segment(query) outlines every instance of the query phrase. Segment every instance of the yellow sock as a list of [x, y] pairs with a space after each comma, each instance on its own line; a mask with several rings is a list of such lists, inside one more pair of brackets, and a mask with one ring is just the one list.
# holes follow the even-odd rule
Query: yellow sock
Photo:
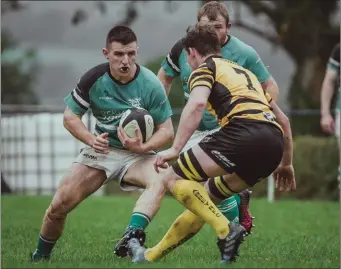
[[173, 196], [187, 208], [191, 211], [196, 215], [201, 217], [205, 222], [212, 226], [217, 233], [218, 237], [222, 239], [226, 237], [229, 232], [229, 222], [214, 204], [209, 197], [205, 189], [198, 182], [186, 180], [178, 180], [175, 184], [172, 191]]
[[146, 260], [151, 262], [160, 259], [192, 237], [202, 228], [205, 223], [203, 219], [195, 215], [191, 211], [187, 210], [181, 214], [175, 221], [160, 242], [154, 247], [149, 249], [145, 252], [145, 256]]

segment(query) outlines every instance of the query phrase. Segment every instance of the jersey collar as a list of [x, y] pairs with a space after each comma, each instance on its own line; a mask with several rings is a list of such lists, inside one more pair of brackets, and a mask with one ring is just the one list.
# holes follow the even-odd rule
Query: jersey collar
[[231, 37], [230, 35], [227, 35], [227, 38], [223, 45], [220, 47], [223, 47], [230, 41]]

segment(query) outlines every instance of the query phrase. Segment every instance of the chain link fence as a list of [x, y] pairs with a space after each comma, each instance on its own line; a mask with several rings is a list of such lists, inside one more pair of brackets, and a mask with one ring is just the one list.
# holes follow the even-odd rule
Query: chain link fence
[[[1, 154], [1, 173], [3, 178], [13, 192], [17, 194], [38, 195], [50, 195], [55, 192], [64, 174], [80, 151], [84, 144], [76, 140], [72, 136], [63, 126], [63, 117], [64, 107], [40, 106], [16, 106], [2, 105], [1, 110], [1, 139], [2, 143]], [[319, 110], [299, 110], [297, 111], [287, 111], [287, 114], [300, 116], [319, 116]], [[83, 122], [88, 126], [89, 130], [94, 131], [95, 121], [90, 111], [83, 118]], [[178, 108], [173, 110], [174, 114], [173, 121], [176, 128], [182, 109]], [[269, 200], [273, 199], [273, 186], [271, 181], [269, 181]], [[98, 192], [99, 195], [104, 194], [103, 187]]]

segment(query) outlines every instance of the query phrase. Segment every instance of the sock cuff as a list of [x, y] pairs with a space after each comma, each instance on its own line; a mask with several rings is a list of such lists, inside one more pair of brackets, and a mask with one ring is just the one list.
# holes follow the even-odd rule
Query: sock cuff
[[47, 243], [54, 244], [52, 243], [56, 243], [56, 240], [54, 240], [48, 239], [44, 237], [40, 234], [39, 233], [39, 238], [43, 241]]
[[148, 224], [149, 222], [150, 224], [151, 220], [146, 214], [139, 212], [133, 212], [132, 215], [132, 217], [135, 216], [143, 217], [146, 221], [147, 219]]

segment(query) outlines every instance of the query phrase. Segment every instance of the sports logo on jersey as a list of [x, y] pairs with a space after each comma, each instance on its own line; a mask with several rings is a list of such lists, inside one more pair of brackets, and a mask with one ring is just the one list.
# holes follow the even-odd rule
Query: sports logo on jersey
[[114, 98], [108, 94], [110, 93], [106, 90], [104, 90], [104, 95], [106, 96], [99, 97], [99, 99], [104, 100], [111, 100]]
[[275, 119], [273, 114], [272, 113], [264, 112], [263, 111], [263, 115], [266, 119], [270, 121], [274, 121]]
[[135, 98], [131, 99], [128, 99], [128, 102], [131, 106], [139, 108], [142, 108], [141, 103], [141, 98]]

